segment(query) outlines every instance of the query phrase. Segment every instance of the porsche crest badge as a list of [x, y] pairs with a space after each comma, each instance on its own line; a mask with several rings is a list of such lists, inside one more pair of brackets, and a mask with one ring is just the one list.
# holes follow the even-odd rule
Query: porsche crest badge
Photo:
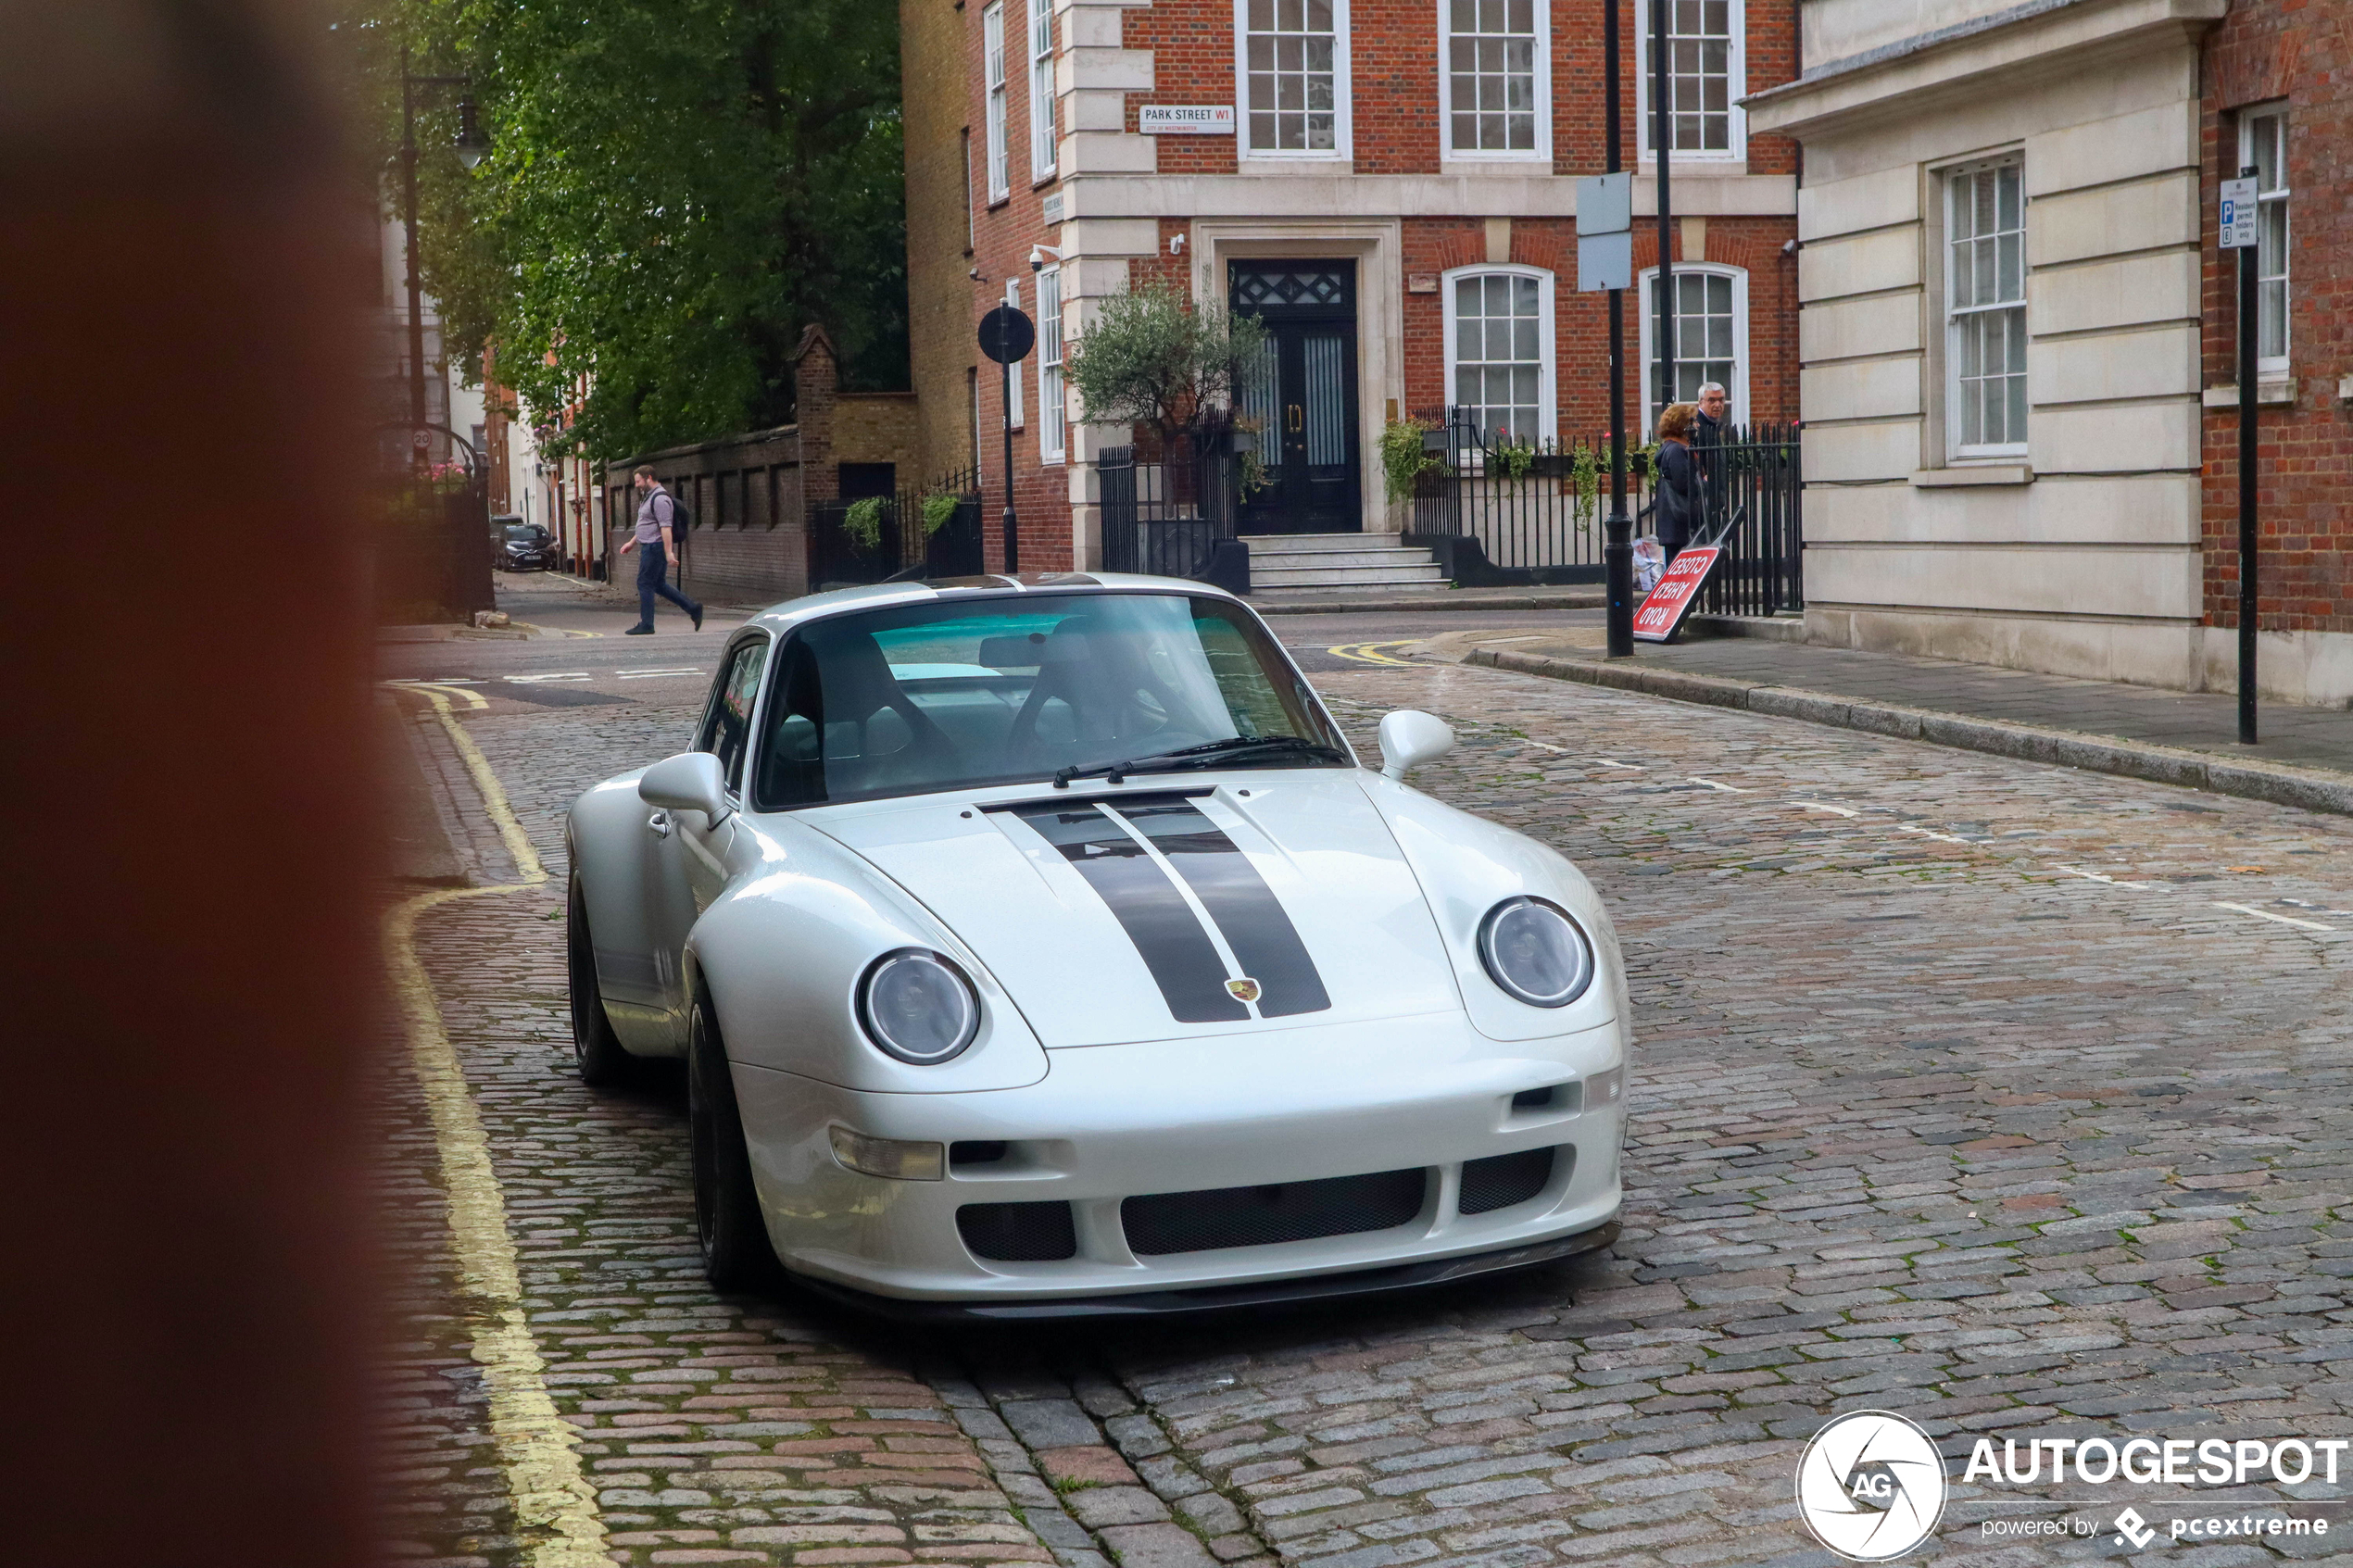
[[1233, 997], [1246, 1003], [1257, 1002], [1262, 993], [1260, 984], [1253, 979], [1245, 978], [1227, 981], [1226, 987]]

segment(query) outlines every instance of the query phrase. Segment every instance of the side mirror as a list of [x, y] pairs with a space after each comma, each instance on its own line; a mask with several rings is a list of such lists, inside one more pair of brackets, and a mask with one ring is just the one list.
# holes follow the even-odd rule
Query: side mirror
[[729, 813], [724, 767], [717, 756], [703, 752], [689, 752], [673, 756], [646, 769], [637, 786], [641, 799], [650, 806], [673, 810], [699, 810], [714, 827]]
[[1377, 734], [1383, 759], [1382, 774], [1393, 780], [1401, 780], [1408, 770], [1445, 756], [1455, 746], [1455, 737], [1450, 726], [1434, 716], [1420, 710], [1396, 710], [1382, 718]]

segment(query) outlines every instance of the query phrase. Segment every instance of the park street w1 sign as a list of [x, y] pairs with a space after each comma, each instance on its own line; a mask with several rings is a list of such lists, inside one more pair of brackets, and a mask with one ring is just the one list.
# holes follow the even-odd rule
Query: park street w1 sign
[[1638, 608], [1633, 619], [1632, 634], [1636, 641], [1670, 643], [1697, 599], [1700, 589], [1723, 550], [1718, 546], [1684, 548], [1676, 558]]

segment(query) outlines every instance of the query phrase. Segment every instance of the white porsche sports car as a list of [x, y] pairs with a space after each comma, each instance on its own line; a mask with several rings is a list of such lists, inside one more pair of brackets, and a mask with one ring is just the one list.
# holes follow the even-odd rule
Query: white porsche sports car
[[1368, 771], [1263, 622], [1240, 600], [1195, 582], [1063, 573], [870, 587], [799, 598], [751, 620], [728, 644], [693, 749], [593, 787], [571, 809], [568, 941], [576, 1054], [588, 1083], [612, 1082], [635, 1057], [686, 1057], [697, 1223], [711, 1280], [736, 1289], [774, 1273], [898, 1314], [1013, 1318], [1213, 1308], [1434, 1283], [1606, 1246], [1617, 1233], [1628, 1021], [1622, 965], [1607, 918], [1587, 880], [1554, 850], [1410, 789], [1401, 775], [1452, 747], [1452, 731], [1430, 715], [1401, 710], [1381, 721], [1382, 770]]

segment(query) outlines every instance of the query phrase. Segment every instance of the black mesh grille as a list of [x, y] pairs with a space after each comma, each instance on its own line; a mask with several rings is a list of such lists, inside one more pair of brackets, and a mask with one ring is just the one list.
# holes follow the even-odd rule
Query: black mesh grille
[[1075, 1257], [1077, 1249], [1071, 1209], [1066, 1201], [970, 1204], [960, 1207], [956, 1213], [957, 1227], [967, 1248], [978, 1258], [1010, 1261], [1060, 1261]]
[[1426, 1172], [1419, 1168], [1314, 1181], [1134, 1197], [1122, 1201], [1121, 1215], [1128, 1244], [1138, 1255], [1151, 1256], [1217, 1248], [1266, 1245], [1387, 1229], [1411, 1222], [1421, 1210], [1426, 1185]]
[[1556, 1150], [1549, 1148], [1470, 1160], [1464, 1163], [1457, 1210], [1465, 1215], [1486, 1212], [1520, 1203], [1537, 1196], [1552, 1178]]

